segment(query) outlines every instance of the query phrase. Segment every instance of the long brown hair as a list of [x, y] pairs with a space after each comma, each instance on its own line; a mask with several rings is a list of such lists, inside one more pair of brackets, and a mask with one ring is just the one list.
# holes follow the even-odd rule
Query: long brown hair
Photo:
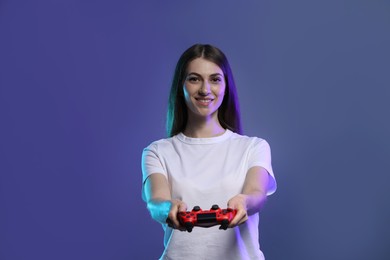
[[188, 64], [193, 60], [201, 57], [218, 65], [223, 72], [226, 84], [225, 96], [218, 111], [218, 119], [222, 127], [237, 133], [242, 134], [242, 130], [241, 123], [238, 97], [234, 80], [230, 65], [224, 53], [216, 47], [208, 44], [195, 44], [189, 48], [182, 54], [177, 63], [175, 70], [170, 92], [166, 124], [167, 134], [170, 137], [184, 131], [188, 118], [188, 111], [185, 103], [183, 89], [184, 82], [186, 77]]

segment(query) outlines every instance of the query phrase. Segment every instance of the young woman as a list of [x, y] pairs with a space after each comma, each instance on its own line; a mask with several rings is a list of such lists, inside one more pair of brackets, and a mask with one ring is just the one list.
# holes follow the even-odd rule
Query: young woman
[[[164, 238], [165, 249], [160, 259], [265, 259], [260, 249], [258, 232], [259, 212], [267, 197], [276, 191], [276, 183], [272, 169], [270, 147], [264, 139], [242, 135], [236, 87], [228, 60], [222, 51], [211, 45], [195, 44], [181, 55], [176, 67], [170, 93], [167, 121], [168, 138], [155, 141], [145, 148], [142, 155], [142, 165], [143, 179], [142, 196], [153, 219], [161, 223], [165, 233]], [[195, 226], [191, 232], [187, 232], [185, 227], [179, 222], [178, 213], [182, 211], [191, 211], [195, 205], [204, 210], [209, 210], [214, 203], [223, 208], [231, 208], [238, 211], [226, 230], [221, 230], [218, 226], [204, 227]]]

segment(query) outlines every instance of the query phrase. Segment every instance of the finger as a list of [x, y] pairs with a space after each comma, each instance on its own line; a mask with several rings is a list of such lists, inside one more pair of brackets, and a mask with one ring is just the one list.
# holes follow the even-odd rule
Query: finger
[[233, 219], [229, 222], [228, 228], [234, 227], [238, 221], [239, 216], [240, 212], [240, 210], [238, 210], [236, 206], [230, 201], [232, 200], [229, 200], [227, 204], [227, 208], [233, 209], [236, 210], [236, 214]]
[[181, 211], [186, 211], [187, 207], [185, 203], [181, 201], [175, 201], [177, 202], [173, 204], [170, 211], [168, 215], [170, 220], [171, 220], [171, 227], [179, 230], [184, 231], [186, 230], [184, 226], [180, 223], [178, 216], [178, 213]]
[[230, 223], [229, 226], [229, 228], [232, 228], [239, 225], [240, 224], [241, 224], [246, 221], [248, 217], [247, 218], [247, 214], [246, 211], [242, 210], [238, 210], [235, 217], [233, 219]]
[[174, 228], [179, 225], [177, 218], [177, 214], [178, 210], [177, 209], [177, 205], [175, 204], [173, 204], [168, 214], [167, 222], [170, 227]]
[[[186, 203], [182, 202], [178, 205], [178, 213], [182, 212], [186, 212], [187, 211], [187, 207]], [[183, 225], [182, 224], [179, 220], [178, 218], [178, 223], [180, 224], [176, 227], [181, 231], [187, 231], [186, 227]], [[178, 216], [178, 214], [175, 215]]]
[[176, 229], [182, 231], [186, 231], [186, 228], [185, 227], [181, 225], [177, 226], [175, 226], [174, 222], [169, 218], [167, 218], [166, 222], [168, 226], [169, 227], [173, 229]]
[[176, 210], [174, 211], [172, 211], [172, 215], [170, 215], [170, 218], [175, 229], [176, 228], [178, 229], [181, 225], [177, 216], [178, 211]]
[[173, 224], [172, 220], [168, 217], [166, 220], [167, 225], [172, 228], [174, 228], [173, 225]]
[[248, 216], [246, 214], [237, 222], [236, 226], [238, 226], [247, 221], [248, 220]]

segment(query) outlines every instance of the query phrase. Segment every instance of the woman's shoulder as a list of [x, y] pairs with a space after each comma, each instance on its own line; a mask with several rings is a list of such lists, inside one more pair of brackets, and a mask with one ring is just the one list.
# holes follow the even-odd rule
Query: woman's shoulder
[[272, 150], [267, 140], [261, 137], [255, 136], [251, 136], [240, 134], [236, 134], [235, 132], [232, 137], [232, 145], [238, 149], [240, 147], [254, 151], [261, 152], [268, 151]]
[[167, 138], [163, 138], [155, 140], [150, 143], [143, 149], [155, 150], [161, 147], [169, 146], [172, 145], [173, 139], [175, 137], [169, 137]]
[[268, 143], [267, 140], [261, 137], [255, 136], [251, 136], [243, 134], [239, 134], [234, 132], [231, 138], [234, 140], [245, 142], [252, 143], [261, 143], [263, 142]]

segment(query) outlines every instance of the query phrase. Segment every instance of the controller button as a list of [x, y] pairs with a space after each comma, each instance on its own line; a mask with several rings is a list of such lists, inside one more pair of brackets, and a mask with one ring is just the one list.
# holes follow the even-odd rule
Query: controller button
[[193, 209], [193, 211], [200, 211], [202, 209], [198, 206], [195, 206]]
[[219, 206], [215, 204], [213, 205], [212, 205], [211, 209], [214, 210], [220, 209], [219, 208]]

